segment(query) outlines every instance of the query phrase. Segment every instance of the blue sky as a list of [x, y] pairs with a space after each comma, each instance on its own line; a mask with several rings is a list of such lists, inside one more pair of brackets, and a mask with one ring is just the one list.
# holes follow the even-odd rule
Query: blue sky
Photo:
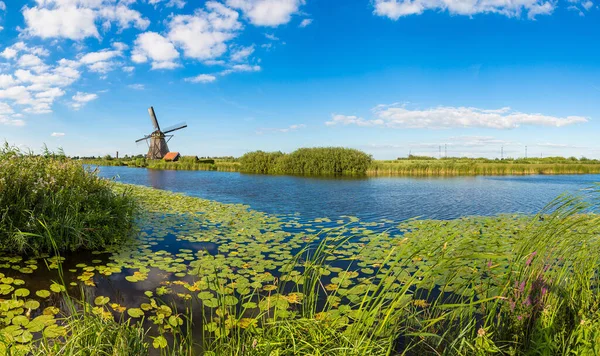
[[133, 142], [153, 129], [146, 111], [152, 104], [163, 127], [186, 120], [189, 127], [176, 133], [170, 144], [170, 149], [200, 156], [239, 155], [255, 149], [291, 151], [299, 147], [340, 145], [362, 149], [383, 160], [415, 154], [438, 155], [440, 145], [447, 147], [448, 155], [499, 157], [502, 146], [506, 156], [523, 157], [527, 145], [529, 156], [570, 155], [600, 158], [600, 145], [596, 138], [600, 128], [600, 11], [597, 0], [546, 1], [542, 0], [363, 0], [341, 1], [293, 0], [227, 0], [215, 1], [155, 0], [2, 0], [0, 10], [0, 139], [38, 151], [44, 142], [51, 148], [63, 147], [69, 155], [139, 154], [147, 150]]

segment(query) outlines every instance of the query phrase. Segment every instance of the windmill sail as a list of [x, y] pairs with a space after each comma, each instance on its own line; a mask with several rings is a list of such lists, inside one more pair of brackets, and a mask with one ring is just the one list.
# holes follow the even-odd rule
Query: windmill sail
[[151, 120], [155, 129], [155, 130], [160, 131], [160, 127], [157, 120], [153, 107], [150, 107], [148, 110]]
[[182, 129], [187, 127], [187, 125], [185, 122], [174, 125], [167, 128], [162, 132], [166, 134], [177, 130]]

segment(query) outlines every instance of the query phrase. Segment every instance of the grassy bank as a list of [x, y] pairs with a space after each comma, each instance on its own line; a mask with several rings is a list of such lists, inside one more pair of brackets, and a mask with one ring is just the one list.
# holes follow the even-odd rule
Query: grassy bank
[[93, 173], [63, 156], [47, 152], [42, 155], [36, 156], [22, 152], [5, 144], [0, 150], [0, 250], [23, 253], [41, 253], [50, 251], [53, 247], [49, 239], [51, 235], [60, 251], [73, 251], [80, 248], [93, 249], [120, 242], [130, 235], [135, 205], [126, 192], [117, 195], [112, 188], [114, 183], [99, 178]]

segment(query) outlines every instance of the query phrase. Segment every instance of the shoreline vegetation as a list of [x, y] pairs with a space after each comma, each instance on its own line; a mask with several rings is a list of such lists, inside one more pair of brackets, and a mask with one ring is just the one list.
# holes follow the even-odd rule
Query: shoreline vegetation
[[176, 162], [167, 162], [160, 160], [148, 160], [142, 157], [127, 157], [118, 159], [107, 156], [100, 158], [77, 158], [84, 164], [103, 166], [123, 166], [167, 170], [200, 170], [268, 174], [322, 175], [395, 176], [434, 176], [523, 175], [600, 174], [600, 160], [570, 157], [522, 158], [490, 159], [457, 157], [439, 158], [420, 156], [411, 156], [394, 160], [375, 160], [365, 153], [354, 149], [332, 147], [330, 148], [307, 148], [299, 149], [291, 153], [254, 151], [250, 152], [239, 158], [229, 157], [204, 158], [200, 159], [194, 156], [185, 156]]
[[[99, 188], [95, 172], [85, 169], [84, 177], [75, 179], [81, 171], [61, 155], [47, 154], [33, 158], [5, 148], [0, 163], [13, 169], [0, 180], [0, 196], [9, 191], [17, 201], [41, 181], [57, 181], [45, 189], [41, 200], [33, 200], [65, 214], [57, 227], [79, 217], [77, 210], [54, 207], [66, 190], [97, 188], [116, 202], [125, 197], [137, 206], [135, 217], [127, 217], [141, 229], [124, 241], [99, 240], [104, 246], [75, 245], [81, 250], [92, 247], [94, 258], [64, 268], [75, 255], [61, 256], [54, 234], [45, 235], [53, 250], [37, 255], [3, 246], [0, 255], [0, 353], [14, 355], [72, 355], [77, 354], [148, 355], [388, 355], [507, 355], [556, 354], [595, 355], [600, 353], [600, 257], [600, 216], [596, 214], [600, 188], [588, 190], [586, 196], [560, 196], [536, 216], [508, 215], [441, 220], [415, 220], [393, 223], [393, 227], [352, 217], [322, 218], [306, 221], [269, 215], [238, 204], [225, 204], [146, 187], [127, 185], [105, 180]], [[33, 238], [36, 234], [22, 231], [32, 221], [26, 220], [19, 226], [7, 219], [0, 221], [0, 229]], [[95, 220], [85, 228], [99, 231], [110, 226], [110, 222]], [[128, 283], [136, 287], [108, 295], [101, 294]], [[36, 167], [45, 167], [44, 177], [28, 171]], [[50, 215], [43, 226], [58, 222]], [[91, 193], [84, 204], [95, 204]], [[135, 291], [140, 297], [124, 298]], [[84, 237], [87, 230], [75, 230]], [[34, 279], [40, 272], [46, 278]]]

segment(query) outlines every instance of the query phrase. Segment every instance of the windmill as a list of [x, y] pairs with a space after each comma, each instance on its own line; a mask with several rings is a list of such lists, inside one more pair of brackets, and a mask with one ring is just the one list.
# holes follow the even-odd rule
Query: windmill
[[147, 159], [162, 159], [169, 151], [167, 144], [169, 140], [174, 136], [167, 134], [187, 127], [187, 123], [181, 123], [170, 127], [161, 132], [161, 130], [152, 106], [148, 110], [154, 129], [152, 133], [142, 138], [135, 141], [137, 143], [144, 141], [148, 142], [149, 149], [147, 155]]

